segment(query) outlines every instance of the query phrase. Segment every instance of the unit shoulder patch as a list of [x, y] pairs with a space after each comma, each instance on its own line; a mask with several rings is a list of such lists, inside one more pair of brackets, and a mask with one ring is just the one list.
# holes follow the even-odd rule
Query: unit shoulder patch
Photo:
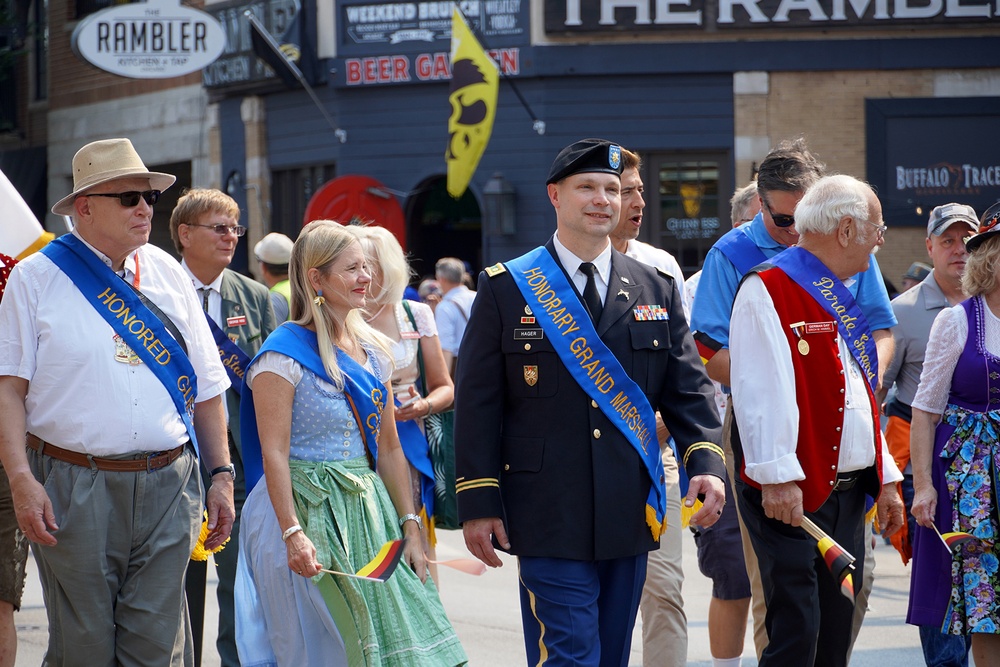
[[487, 275], [491, 278], [506, 272], [506, 268], [503, 264], [499, 262], [495, 264], [486, 268], [485, 271]]

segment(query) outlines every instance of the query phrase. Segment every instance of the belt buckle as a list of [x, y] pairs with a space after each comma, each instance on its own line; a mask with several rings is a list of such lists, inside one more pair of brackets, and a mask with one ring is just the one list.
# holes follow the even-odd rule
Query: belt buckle
[[161, 453], [150, 453], [146, 458], [146, 472], [149, 473], [153, 472], [155, 469], [151, 467], [152, 465], [152, 459]]

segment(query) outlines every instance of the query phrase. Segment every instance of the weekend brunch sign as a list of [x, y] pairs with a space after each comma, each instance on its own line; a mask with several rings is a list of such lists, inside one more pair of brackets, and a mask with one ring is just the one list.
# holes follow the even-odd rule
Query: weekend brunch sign
[[225, 35], [222, 27], [216, 19], [204, 12], [180, 5], [180, 0], [150, 0], [144, 3], [115, 6], [89, 15], [78, 24], [72, 36], [72, 47], [77, 56], [99, 68], [117, 75], [134, 78], [169, 78], [199, 71], [217, 59], [225, 47]]

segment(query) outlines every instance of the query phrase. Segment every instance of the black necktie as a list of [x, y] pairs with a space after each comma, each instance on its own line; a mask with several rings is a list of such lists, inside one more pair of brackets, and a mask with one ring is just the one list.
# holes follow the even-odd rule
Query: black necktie
[[583, 295], [584, 301], [591, 315], [592, 319], [595, 324], [600, 320], [603, 307], [602, 301], [595, 280], [596, 267], [593, 263], [587, 262], [583, 262], [579, 268], [587, 276], [587, 280]]
[[211, 291], [211, 287], [202, 287], [197, 290], [202, 293], [203, 297], [203, 310], [207, 313], [209, 309], [209, 296]]

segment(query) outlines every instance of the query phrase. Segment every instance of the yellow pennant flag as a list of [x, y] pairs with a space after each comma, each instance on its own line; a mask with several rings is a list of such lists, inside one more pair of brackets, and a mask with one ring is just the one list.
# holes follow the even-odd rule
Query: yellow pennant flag
[[449, 119], [449, 144], [445, 155], [447, 164], [447, 188], [450, 195], [457, 199], [465, 192], [490, 139], [496, 111], [499, 82], [499, 71], [497, 65], [486, 53], [467, 25], [460, 11], [456, 8], [453, 13], [451, 51], [450, 57], [452, 76], [449, 98], [451, 106], [451, 115]]
[[8, 178], [0, 170], [0, 253], [21, 260], [46, 245], [54, 236], [52, 233], [46, 232]]

